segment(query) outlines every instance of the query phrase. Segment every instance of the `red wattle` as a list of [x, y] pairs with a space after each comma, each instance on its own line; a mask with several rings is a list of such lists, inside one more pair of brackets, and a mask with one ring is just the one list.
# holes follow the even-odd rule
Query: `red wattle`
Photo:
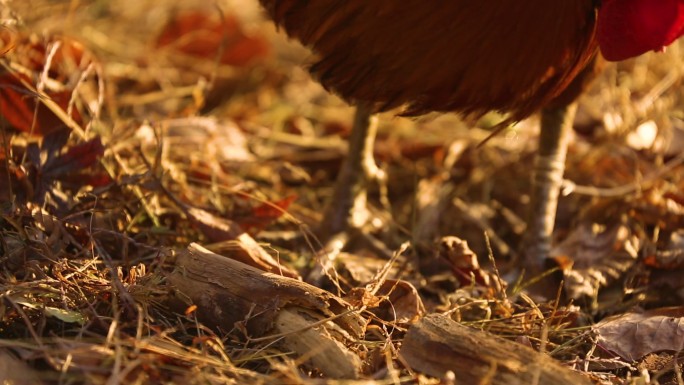
[[659, 51], [673, 42], [684, 34], [684, 0], [604, 0], [599, 12], [598, 23], [598, 39], [603, 56], [609, 61], [618, 61], [637, 56], [652, 50]]

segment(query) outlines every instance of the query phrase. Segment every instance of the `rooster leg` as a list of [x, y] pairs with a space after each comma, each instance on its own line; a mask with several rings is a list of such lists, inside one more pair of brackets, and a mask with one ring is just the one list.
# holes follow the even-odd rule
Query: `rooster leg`
[[356, 108], [353, 126], [349, 140], [349, 150], [338, 176], [331, 199], [329, 202], [319, 229], [319, 233], [323, 239], [329, 239], [337, 234], [362, 227], [368, 220], [370, 216], [367, 206], [367, 186], [372, 181], [377, 181], [381, 183], [385, 176], [384, 172], [378, 168], [374, 160], [373, 150], [377, 129], [377, 117], [373, 116], [371, 109], [366, 106], [361, 105]]
[[323, 246], [317, 253], [318, 262], [308, 274], [305, 281], [318, 285], [325, 276], [338, 285], [337, 278], [334, 268], [334, 261], [352, 237], [357, 235], [356, 231], [366, 224], [370, 217], [370, 213], [367, 206], [367, 189], [370, 182], [374, 180], [383, 185], [385, 177], [384, 172], [378, 168], [374, 160], [373, 151], [377, 128], [377, 119], [368, 107], [361, 105], [356, 108], [352, 131], [348, 142], [349, 148], [337, 178], [332, 195], [326, 209], [317, 234], [324, 242]]
[[551, 250], [552, 238], [560, 190], [563, 178], [569, 137], [577, 108], [577, 103], [571, 103], [566, 105], [543, 109], [542, 114], [538, 154], [535, 164], [535, 170], [529, 224], [526, 243], [527, 266], [533, 271], [539, 272], [543, 268], [545, 259], [549, 256]]

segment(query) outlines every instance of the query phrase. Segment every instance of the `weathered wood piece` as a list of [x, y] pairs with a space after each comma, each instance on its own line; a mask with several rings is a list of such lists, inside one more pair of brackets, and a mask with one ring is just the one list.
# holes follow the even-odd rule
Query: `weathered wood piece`
[[463, 326], [443, 315], [433, 314], [426, 317], [411, 327], [406, 335], [399, 355], [412, 369], [434, 377], [447, 378], [449, 370], [454, 373], [456, 384], [521, 385], [591, 385], [592, 381], [578, 373], [562, 365], [548, 356], [521, 345], [481, 331]]
[[318, 368], [331, 378], [338, 379], [358, 379], [362, 366], [361, 358], [341, 342], [347, 340], [349, 336], [344, 336], [345, 332], [335, 325], [331, 321], [325, 322], [324, 317], [319, 313], [298, 307], [288, 306], [276, 315], [274, 330], [284, 336], [284, 345], [296, 352], [299, 356], [307, 359], [313, 367]]
[[[236, 327], [247, 332], [251, 339], [273, 334], [280, 334], [286, 348], [297, 353], [327, 376], [338, 378], [355, 378], [360, 371], [360, 359], [346, 347], [354, 345], [365, 331], [365, 320], [358, 315], [348, 303], [331, 293], [301, 281], [266, 272], [214, 253], [196, 244], [192, 244], [187, 250], [180, 251], [175, 257], [173, 269], [167, 275], [167, 279], [176, 292], [168, 302], [174, 309], [182, 312], [191, 305], [197, 305], [196, 312], [198, 319], [208, 326], [228, 332]], [[313, 351], [308, 347], [317, 347]]]

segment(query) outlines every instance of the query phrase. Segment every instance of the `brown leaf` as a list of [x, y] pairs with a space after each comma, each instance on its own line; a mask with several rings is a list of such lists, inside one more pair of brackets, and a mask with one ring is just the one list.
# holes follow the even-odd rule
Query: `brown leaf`
[[158, 38], [156, 43], [160, 47], [171, 46], [177, 51], [187, 55], [214, 61], [220, 53], [218, 61], [223, 64], [241, 67], [266, 56], [268, 52], [268, 45], [265, 39], [258, 36], [248, 36], [243, 30], [236, 17], [232, 15], [226, 15], [221, 19], [210, 14], [199, 11], [189, 11], [179, 13], [168, 23]]
[[[604, 287], [617, 280], [630, 268], [635, 264], [640, 245], [638, 237], [624, 224], [618, 224], [608, 227], [601, 225], [589, 223], [583, 223], [570, 234], [567, 239], [553, 249], [550, 255], [563, 262], [562, 266], [573, 267], [564, 269], [565, 290], [569, 297], [575, 299], [586, 297], [592, 298], [596, 296], [600, 287]], [[567, 263], [568, 259], [573, 263]]]
[[64, 136], [68, 136], [68, 132], [62, 131], [57, 131], [45, 137], [41, 147], [40, 161], [35, 174], [35, 199], [42, 202], [48, 192], [55, 187], [55, 181], [61, 181], [63, 186], [75, 191], [85, 186], [99, 187], [111, 183], [111, 178], [101, 169], [96, 168], [97, 163], [104, 153], [104, 147], [99, 136], [86, 142], [62, 148]]
[[684, 347], [684, 307], [674, 307], [651, 310], [641, 313], [628, 313], [608, 318], [596, 324], [593, 328], [598, 337], [598, 343], [599, 347], [628, 361], [635, 361], [647, 354], [662, 351], [681, 351]]
[[378, 291], [377, 295], [385, 297], [386, 301], [382, 301], [379, 305], [379, 309], [373, 312], [382, 319], [390, 322], [407, 323], [411, 323], [416, 321], [427, 313], [417, 289], [409, 281], [391, 279], [387, 279]]
[[65, 175], [78, 172], [85, 168], [95, 165], [98, 159], [104, 155], [104, 147], [99, 136], [84, 143], [68, 147], [67, 152], [60, 156], [52, 158], [43, 165], [43, 174], [48, 175], [54, 178], [58, 176]]
[[6, 54], [13, 49], [14, 49], [17, 43], [18, 35], [16, 31], [12, 29], [5, 26], [0, 26], [0, 57]]
[[285, 214], [290, 206], [297, 198], [297, 196], [293, 195], [277, 201], [269, 202], [265, 202], [252, 209], [249, 216], [238, 221], [240, 227], [246, 230], [251, 234], [255, 234], [261, 231]]
[[467, 241], [451, 236], [448, 237], [444, 237], [439, 241], [437, 252], [440, 257], [447, 260], [451, 266], [455, 276], [463, 286], [474, 284], [491, 289], [496, 292], [501, 292], [503, 288], [500, 285], [501, 282], [489, 272], [482, 269], [475, 254], [469, 247]]
[[[18, 74], [14, 75], [6, 74], [0, 77], [0, 112], [5, 120], [13, 127], [18, 130], [36, 135], [43, 136], [55, 130], [65, 126], [61, 119], [39, 101], [40, 97], [27, 89], [21, 81], [30, 82], [28, 78]], [[70, 90], [60, 92], [51, 92], [47, 95], [62, 109], [66, 111], [71, 95]], [[72, 117], [76, 122], [81, 120], [79, 113], [74, 108]]]
[[[25, 73], [14, 72], [0, 74], [0, 112], [5, 120], [16, 129], [25, 132], [29, 132], [36, 135], [46, 135], [54, 130], [64, 127], [65, 123], [51, 110], [42, 103], [40, 98], [49, 98], [65, 112], [72, 97], [72, 92], [80, 73], [92, 62], [92, 58], [80, 43], [68, 38], [54, 38], [46, 43], [42, 44], [32, 42], [30, 38], [22, 36], [17, 36], [12, 51], [8, 56], [12, 62], [23, 69]], [[44, 95], [40, 96], [36, 93], [38, 82], [35, 80], [42, 77], [45, 72], [50, 81], [44, 83]], [[83, 119], [75, 107], [71, 113], [71, 118], [79, 124]], [[58, 44], [53, 56], [48, 53], [48, 47], [52, 44]], [[50, 56], [49, 69], [44, 71]]]

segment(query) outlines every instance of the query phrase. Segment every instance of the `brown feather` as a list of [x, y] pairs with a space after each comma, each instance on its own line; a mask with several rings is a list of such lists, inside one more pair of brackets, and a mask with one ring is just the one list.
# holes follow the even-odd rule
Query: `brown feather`
[[492, 110], [511, 113], [513, 119], [521, 119], [531, 114], [559, 95], [588, 64], [596, 51], [596, 6], [592, 0], [260, 0], [270, 15], [291, 36], [312, 47], [319, 59], [311, 68], [313, 75], [327, 88], [337, 93], [350, 102], [371, 104], [379, 111], [405, 105], [407, 114], [420, 114], [435, 111], [456, 111], [467, 114], [479, 114]]

